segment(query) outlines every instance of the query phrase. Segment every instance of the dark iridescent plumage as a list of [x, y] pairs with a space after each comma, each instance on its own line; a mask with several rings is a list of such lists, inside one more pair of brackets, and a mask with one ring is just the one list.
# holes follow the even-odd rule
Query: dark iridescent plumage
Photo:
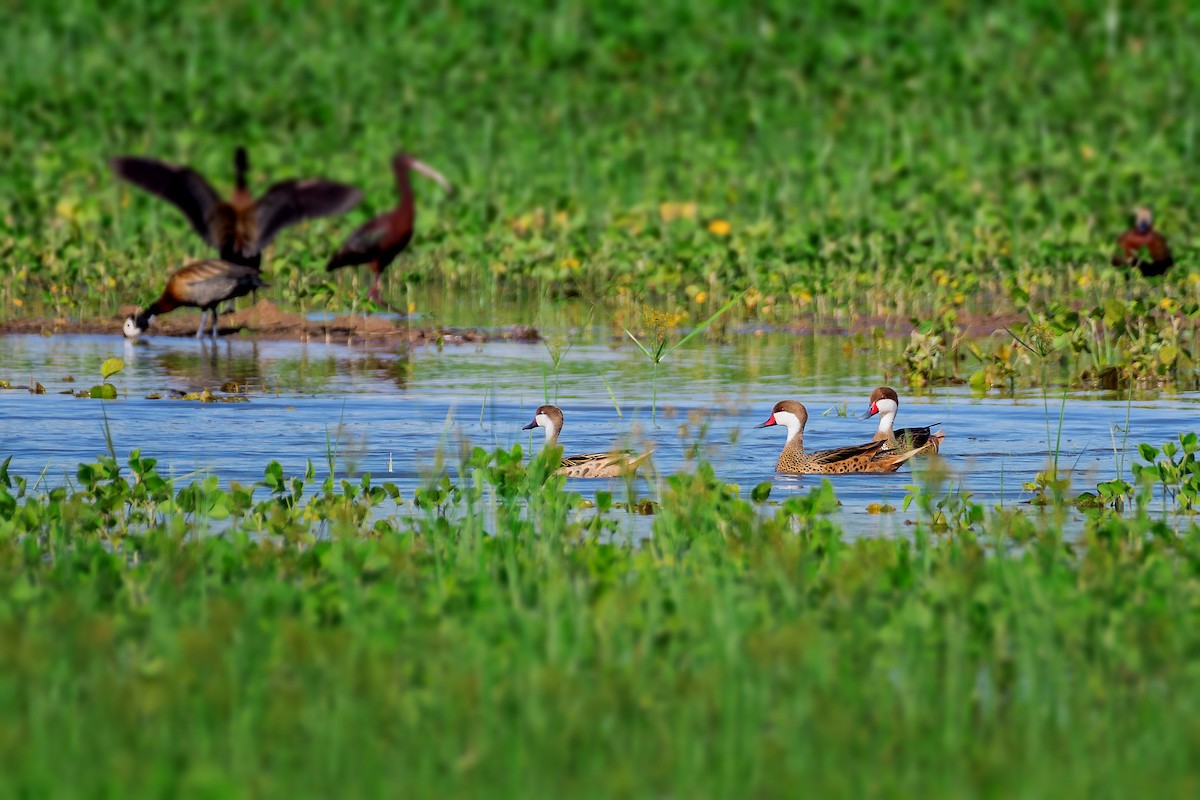
[[355, 230], [329, 260], [326, 268], [328, 272], [347, 266], [370, 264], [374, 276], [369, 293], [372, 300], [379, 301], [378, 285], [383, 271], [409, 244], [413, 236], [415, 220], [415, 207], [409, 172], [414, 169], [434, 179], [447, 191], [451, 190], [450, 184], [438, 171], [402, 152], [392, 159], [400, 202], [395, 209], [372, 219]]
[[261, 253], [284, 228], [307, 219], [344, 213], [361, 202], [361, 192], [352, 186], [322, 179], [290, 179], [275, 183], [256, 201], [247, 188], [248, 157], [244, 148], [239, 147], [235, 154], [236, 188], [228, 201], [223, 200], [203, 176], [189, 167], [175, 165], [153, 159], [137, 157], [119, 157], [111, 160], [112, 167], [118, 176], [170, 202], [182, 211], [201, 238], [219, 251], [221, 260], [257, 268], [261, 267]]

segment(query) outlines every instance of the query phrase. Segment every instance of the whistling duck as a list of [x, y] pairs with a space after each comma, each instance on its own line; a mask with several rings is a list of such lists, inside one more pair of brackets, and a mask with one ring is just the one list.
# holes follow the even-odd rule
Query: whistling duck
[[203, 260], [188, 264], [171, 275], [160, 298], [148, 307], [124, 320], [123, 334], [128, 338], [136, 338], [148, 329], [154, 317], [181, 307], [196, 307], [202, 309], [201, 321], [195, 337], [202, 337], [205, 330], [205, 313], [212, 312], [212, 337], [217, 337], [217, 305], [224, 301], [243, 296], [256, 289], [266, 287], [257, 268], [217, 260]]
[[1120, 236], [1117, 243], [1119, 250], [1112, 256], [1112, 265], [1117, 266], [1134, 266], [1146, 277], [1161, 276], [1173, 265], [1174, 261], [1164, 236], [1153, 229], [1153, 218], [1150, 209], [1143, 207], [1136, 210], [1134, 226]]
[[755, 428], [781, 425], [787, 428], [787, 438], [785, 446], [776, 464], [776, 472], [787, 474], [837, 474], [891, 472], [897, 470], [902, 463], [912, 457], [916, 452], [882, 454], [885, 442], [879, 441], [807, 453], [803, 449], [803, 433], [808, 417], [807, 411], [801, 403], [794, 401], [781, 401], [775, 405], [771, 416]]
[[112, 168], [118, 176], [174, 204], [185, 214], [195, 231], [209, 244], [219, 250], [221, 260], [258, 269], [261, 265], [261, 254], [282, 229], [307, 219], [344, 213], [357, 205], [362, 199], [362, 193], [352, 186], [322, 179], [290, 179], [275, 183], [256, 201], [247, 188], [248, 157], [245, 148], [239, 146], [235, 152], [236, 187], [228, 201], [222, 199], [204, 177], [189, 167], [175, 165], [153, 159], [137, 157], [118, 157], [111, 160]]
[[404, 153], [394, 156], [392, 163], [400, 201], [395, 209], [375, 217], [355, 230], [330, 259], [325, 269], [332, 271], [345, 266], [370, 264], [374, 275], [368, 296], [374, 301], [380, 302], [378, 286], [384, 269], [407, 247], [413, 236], [415, 217], [415, 208], [409, 170], [417, 170], [439, 183], [449, 193], [452, 187], [445, 177], [431, 167]]
[[[585, 454], [562, 458], [560, 465], [555, 474], [578, 478], [607, 478], [618, 477], [636, 471], [642, 462], [650, 456], [649, 452], [637, 455], [630, 451], [619, 451], [615, 452]], [[544, 429], [546, 446], [555, 445], [563, 426], [563, 413], [557, 406], [545, 405], [537, 409], [533, 420], [522, 429], [529, 430], [540, 427]]]
[[876, 414], [880, 415], [878, 428], [872, 441], [885, 441], [884, 452], [920, 449], [924, 452], [937, 452], [946, 435], [942, 432], [933, 433], [931, 429], [942, 423], [938, 422], [926, 427], [912, 427], [893, 430], [893, 426], [898, 410], [899, 401], [897, 393], [889, 387], [882, 386], [875, 389], [870, 396], [868, 410], [859, 419], [867, 419]]

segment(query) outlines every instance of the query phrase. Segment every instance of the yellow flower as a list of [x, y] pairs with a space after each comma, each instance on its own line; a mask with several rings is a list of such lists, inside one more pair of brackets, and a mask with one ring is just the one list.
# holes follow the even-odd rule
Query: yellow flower
[[1092, 276], [1088, 273], [1084, 273], [1079, 277], [1077, 281], [1077, 285], [1081, 288], [1086, 288], [1092, 284]]
[[722, 219], [715, 219], [708, 224], [707, 228], [709, 232], [717, 236], [728, 236], [732, 231], [730, 223]]
[[707, 299], [708, 296], [706, 291], [701, 291], [696, 294], [694, 299], [697, 304], [703, 304]]
[[674, 202], [668, 201], [660, 204], [659, 209], [660, 218], [664, 223], [668, 223], [678, 219], [685, 219], [690, 220], [695, 218], [697, 211], [697, 205], [693, 202]]
[[12, 302], [14, 306], [20, 308], [24, 306], [23, 300], [19, 298], [13, 298]]
[[63, 199], [56, 204], [56, 212], [59, 217], [69, 221], [75, 219], [76, 205], [75, 201]]
[[561, 265], [568, 269], [575, 269], [580, 266], [580, 262], [578, 259], [571, 257], [562, 260]]
[[1080, 151], [1083, 160], [1088, 161], [1092, 160], [1095, 156], [1095, 150], [1089, 145], [1085, 144], [1081, 146]]

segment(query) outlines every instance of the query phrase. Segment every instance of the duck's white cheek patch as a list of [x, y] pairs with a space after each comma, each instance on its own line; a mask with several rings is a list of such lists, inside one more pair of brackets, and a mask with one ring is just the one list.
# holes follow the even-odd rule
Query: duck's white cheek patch
[[800, 431], [800, 423], [798, 418], [790, 412], [781, 412], [774, 412], [774, 417], [776, 424], [785, 426], [788, 432], [788, 442]]

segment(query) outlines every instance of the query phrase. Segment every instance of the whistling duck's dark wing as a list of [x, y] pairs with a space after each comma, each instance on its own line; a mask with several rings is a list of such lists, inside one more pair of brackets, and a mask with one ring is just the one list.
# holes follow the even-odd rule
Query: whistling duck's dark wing
[[188, 167], [174, 165], [152, 159], [136, 157], [116, 157], [110, 163], [117, 176], [170, 202], [182, 210], [197, 233], [212, 245], [219, 246], [209, 228], [209, 216], [213, 207], [221, 203], [221, 198], [209, 183], [197, 172]]
[[328, 272], [341, 267], [369, 263], [379, 257], [389, 229], [389, 215], [381, 215], [365, 223], [352, 233], [331, 258], [326, 267]]
[[305, 179], [301, 180], [287, 180], [274, 184], [256, 203], [257, 210], [258, 248], [265, 248], [282, 229], [306, 219], [345, 213], [355, 207], [362, 199], [361, 191], [352, 186], [322, 179]]
[[821, 464], [834, 463], [860, 456], [870, 456], [877, 452], [887, 443], [883, 440], [858, 445], [854, 445], [813, 452], [808, 454], [809, 460]]

